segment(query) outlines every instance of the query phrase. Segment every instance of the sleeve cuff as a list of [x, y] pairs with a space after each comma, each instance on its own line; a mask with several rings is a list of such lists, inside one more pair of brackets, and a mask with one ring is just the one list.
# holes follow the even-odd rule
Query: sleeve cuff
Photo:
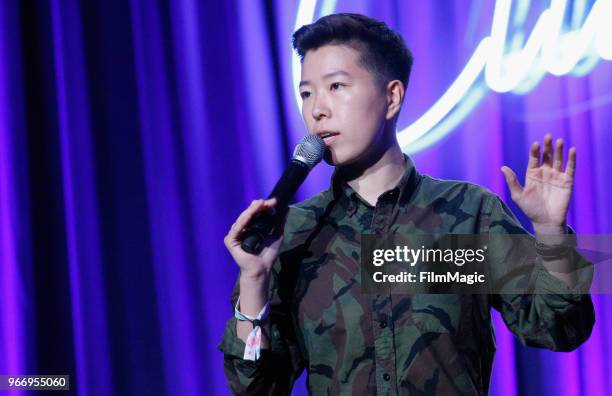
[[[578, 279], [576, 286], [570, 287], [564, 282], [550, 273], [544, 266], [540, 259], [536, 260], [536, 266], [537, 274], [535, 290], [537, 294], [542, 294], [565, 295], [573, 300], [580, 300], [580, 294], [588, 294], [592, 280], [593, 270], [592, 264], [586, 260], [578, 253], [574, 246], [573, 254], [577, 259], [577, 268], [576, 272]], [[567, 225], [567, 235], [575, 235], [573, 228]]]
[[224, 335], [221, 342], [217, 348], [225, 354], [241, 359], [243, 358], [246, 345], [244, 341], [237, 336], [236, 329], [236, 325], [237, 319], [234, 317], [227, 321], [225, 330]]
[[[220, 343], [217, 347], [220, 351], [227, 355], [243, 360], [244, 353], [246, 345], [244, 341], [237, 336], [236, 329], [237, 318], [231, 317], [227, 322], [223, 337]], [[272, 323], [272, 333], [271, 338], [269, 341], [269, 348], [261, 350], [262, 354], [261, 358], [257, 360], [257, 362], [261, 361], [266, 354], [271, 353], [283, 353], [283, 347], [279, 338], [279, 332], [277, 327]]]
[[548, 271], [538, 259], [536, 265], [537, 276], [535, 286], [535, 294], [539, 294], [545, 296], [558, 299], [559, 302], [564, 301], [567, 303], [579, 302], [584, 296], [589, 294], [590, 282], [592, 275], [592, 266], [577, 270], [578, 278], [577, 284], [572, 287], [568, 286], [565, 282], [555, 276]]

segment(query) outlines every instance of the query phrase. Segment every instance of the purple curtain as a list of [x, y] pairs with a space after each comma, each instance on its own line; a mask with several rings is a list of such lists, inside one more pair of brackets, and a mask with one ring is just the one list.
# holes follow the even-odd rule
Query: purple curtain
[[[4, 0], [0, 6], [0, 354], [0, 374], [69, 374], [74, 395], [140, 394], [229, 394], [223, 374], [222, 355], [216, 348], [227, 320], [232, 314], [229, 298], [238, 270], [221, 242], [233, 221], [250, 201], [267, 195], [306, 128], [294, 98], [290, 42], [300, 1], [235, 1], [231, 2], [186, 0], [164, 1], [44, 1]], [[584, 76], [546, 76], [527, 94], [487, 92], [475, 107], [447, 136], [412, 156], [419, 170], [438, 178], [460, 179], [485, 186], [503, 197], [525, 225], [529, 223], [510, 199], [500, 167], [506, 164], [523, 175], [530, 143], [550, 132], [578, 149], [578, 167], [569, 223], [579, 233], [612, 233], [611, 185], [612, 153], [612, 62], [602, 61]], [[432, 106], [462, 70], [480, 40], [490, 33], [494, 1], [426, 1], [318, 1], [315, 16], [330, 10], [358, 12], [383, 20], [403, 34], [416, 59], [399, 127], [405, 128]], [[591, 338], [574, 353], [556, 353], [520, 346], [495, 314], [497, 349], [491, 395], [602, 395], [612, 393], [612, 346], [604, 334], [612, 329], [612, 299], [594, 295], [597, 321]], [[300, 200], [328, 187], [332, 168], [320, 164], [297, 194]], [[536, 17], [550, 2], [533, 0], [523, 29], [528, 35]], [[567, 4], [589, 10], [594, 1], [573, 0]], [[303, 376], [293, 393], [306, 395]]]

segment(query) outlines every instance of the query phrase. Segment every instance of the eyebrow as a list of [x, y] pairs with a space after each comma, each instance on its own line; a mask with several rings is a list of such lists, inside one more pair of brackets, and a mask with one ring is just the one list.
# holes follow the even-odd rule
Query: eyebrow
[[[351, 75], [347, 72], [340, 70], [332, 72], [331, 72], [324, 75], [323, 78], [323, 79], [327, 79], [338, 75], [342, 75], [347, 77], [351, 77]], [[302, 87], [304, 85], [308, 85], [311, 83], [308, 81], [300, 81], [299, 86], [300, 87]]]

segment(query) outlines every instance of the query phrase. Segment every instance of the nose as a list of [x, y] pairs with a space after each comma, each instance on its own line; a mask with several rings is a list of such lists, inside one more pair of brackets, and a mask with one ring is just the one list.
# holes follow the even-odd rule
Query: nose
[[312, 110], [312, 117], [318, 121], [325, 117], [329, 118], [330, 114], [330, 110], [325, 97], [321, 95], [317, 95], [314, 99]]

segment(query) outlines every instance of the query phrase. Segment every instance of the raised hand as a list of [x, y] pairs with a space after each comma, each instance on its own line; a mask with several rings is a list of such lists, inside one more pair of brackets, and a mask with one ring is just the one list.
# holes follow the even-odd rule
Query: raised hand
[[531, 147], [529, 161], [525, 177], [525, 187], [521, 186], [515, 173], [508, 166], [503, 166], [501, 169], [505, 176], [511, 195], [512, 199], [529, 218], [532, 222], [536, 231], [540, 230], [544, 232], [556, 233], [560, 230], [564, 230], [566, 226], [566, 217], [573, 189], [576, 164], [576, 151], [574, 147], [570, 148], [566, 168], [563, 172], [563, 139], [557, 139], [554, 154], [551, 135], [547, 134], [544, 139], [544, 148], [541, 163], [540, 159], [540, 142], [534, 142]]

